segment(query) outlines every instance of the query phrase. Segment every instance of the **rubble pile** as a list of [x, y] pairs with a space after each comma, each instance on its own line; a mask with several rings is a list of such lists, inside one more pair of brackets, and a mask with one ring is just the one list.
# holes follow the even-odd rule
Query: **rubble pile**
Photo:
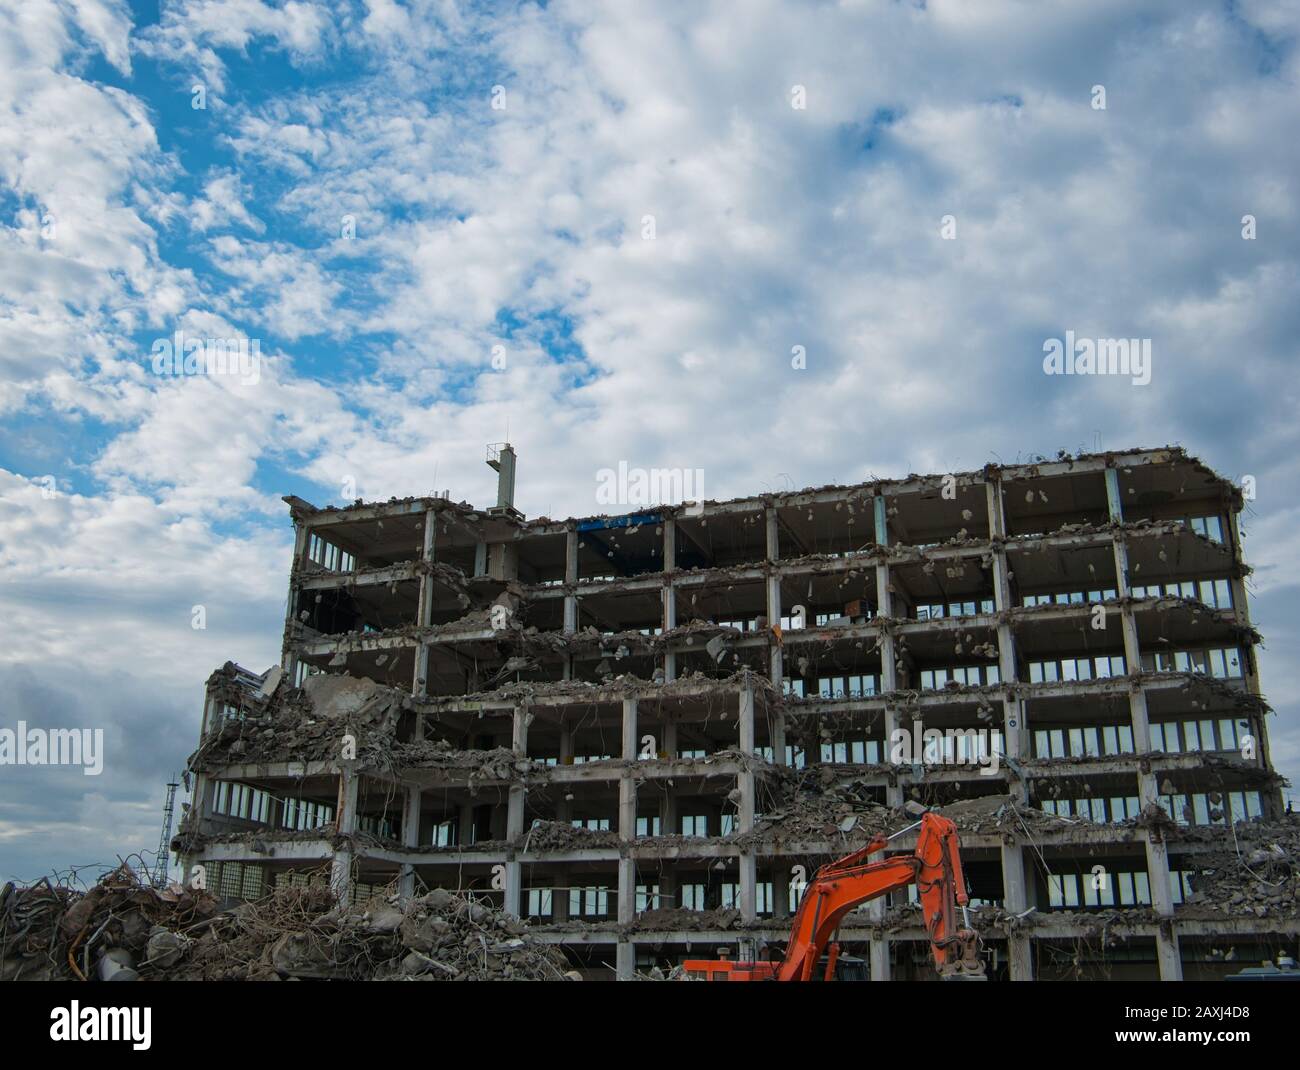
[[1027, 806], [1010, 794], [1000, 794], [968, 799], [938, 808], [939, 812], [953, 821], [960, 833], [975, 834], [1025, 835], [1076, 827], [1086, 827], [1092, 824], [1084, 818], [1058, 816]]
[[226, 762], [257, 763], [334, 760], [340, 758], [345, 736], [357, 741], [357, 759], [384, 767], [391, 761], [391, 747], [399, 714], [411, 705], [410, 694], [361, 677], [319, 674], [306, 678], [303, 688], [289, 688], [276, 679], [264, 694], [240, 696], [239, 716], [230, 718], [210, 733], [189, 761], [189, 768], [197, 772], [217, 768]]
[[1239, 823], [1231, 834], [1217, 828], [1214, 842], [1225, 848], [1196, 860], [1197, 869], [1190, 877], [1193, 893], [1183, 911], [1189, 915], [1200, 913], [1267, 918], [1296, 918], [1300, 913], [1300, 814], [1288, 814], [1280, 821]]
[[389, 754], [399, 768], [425, 768], [467, 774], [470, 785], [478, 780], [491, 781], [509, 780], [542, 768], [541, 764], [528, 759], [522, 759], [511, 749], [502, 747], [476, 750], [460, 750], [443, 740], [430, 741], [415, 741], [392, 744]]
[[736, 844], [813, 841], [850, 833], [873, 835], [879, 832], [889, 832], [893, 811], [873, 801], [870, 791], [859, 779], [837, 776], [830, 767], [822, 766], [799, 770], [775, 766], [765, 780], [765, 797], [762, 801], [762, 816], [756, 821], [752, 831], [728, 837]]
[[468, 774], [471, 782], [505, 780], [533, 771], [537, 764], [523, 759], [506, 747], [481, 750], [459, 749], [446, 740], [397, 741], [397, 722], [402, 711], [414, 708], [410, 693], [365, 679], [343, 675], [311, 675], [300, 689], [281, 686], [265, 696], [244, 695], [239, 717], [228, 720], [208, 736], [189, 761], [194, 772], [217, 768], [226, 762], [248, 763], [328, 761], [341, 758], [345, 737], [355, 741], [357, 759], [364, 765], [375, 769], [428, 768]]
[[809, 794], [798, 796], [787, 804], [768, 811], [756, 824], [752, 832], [738, 835], [731, 839], [742, 846], [751, 842], [782, 842], [817, 841], [834, 837], [837, 833], [865, 835], [888, 832], [893, 811], [873, 802], [845, 799], [829, 793], [821, 795]]
[[693, 910], [682, 908], [657, 908], [639, 913], [632, 924], [624, 927], [624, 931], [633, 932], [713, 931], [730, 929], [739, 925], [742, 913], [736, 909]]
[[185, 944], [184, 932], [214, 915], [216, 902], [210, 895], [175, 885], [162, 892], [142, 883], [125, 865], [85, 892], [52, 882], [47, 877], [23, 889], [10, 882], [0, 889], [0, 980], [130, 980], [172, 961], [177, 948]]
[[565, 980], [568, 966], [561, 952], [532, 938], [522, 922], [470, 896], [437, 889], [401, 905], [395, 896], [340, 908], [324, 879], [278, 889], [265, 897], [218, 914], [215, 901], [205, 893], [173, 885], [161, 892], [139, 882], [131, 872], [119, 870], [85, 893], [43, 881], [22, 890], [6, 884], [0, 904], [0, 979], [207, 980], [343, 979], [354, 980]]
[[[522, 639], [524, 649], [532, 653], [545, 652], [584, 655], [599, 653], [608, 662], [617, 662], [633, 655], [650, 655], [664, 651], [677, 641], [685, 639], [688, 646], [695, 645], [696, 641], [719, 639], [723, 647], [727, 641], [743, 638], [743, 633], [733, 626], [715, 624], [707, 620], [693, 618], [684, 624], [650, 636], [634, 629], [607, 634], [590, 625], [572, 633], [541, 631], [533, 626], [525, 629]], [[609, 671], [600, 675], [613, 675], [611, 663], [604, 666]], [[722, 649], [716, 643], [710, 651]]]
[[525, 833], [521, 851], [548, 851], [616, 847], [620, 844], [617, 832], [608, 830], [594, 830], [561, 822], [537, 819]]
[[[768, 677], [743, 667], [726, 676], [711, 676], [699, 671], [680, 674], [674, 681], [663, 682], [658, 672], [653, 679], [640, 678], [630, 673], [623, 673], [598, 682], [576, 679], [541, 682], [524, 681], [505, 683], [490, 691], [482, 691], [455, 698], [459, 703], [488, 700], [527, 700], [531, 698], [573, 696], [590, 697], [643, 692], [653, 687], [657, 697], [664, 698], [698, 693], [703, 682], [729, 690], [744, 686], [775, 699], [777, 693]], [[431, 707], [438, 705], [435, 698], [427, 701]]]
[[[771, 775], [772, 795], [753, 831], [728, 838], [736, 844], [814, 841], [840, 836], [847, 848], [873, 835], [895, 833], [918, 820], [916, 814], [906, 807], [891, 808], [874, 801], [872, 790], [859, 776], [841, 776], [827, 766], [801, 770], [775, 769]], [[934, 809], [953, 820], [962, 834], [1022, 835], [1088, 825], [1082, 818], [1059, 817], [1024, 805], [1011, 795], [1001, 794], [968, 799]]]

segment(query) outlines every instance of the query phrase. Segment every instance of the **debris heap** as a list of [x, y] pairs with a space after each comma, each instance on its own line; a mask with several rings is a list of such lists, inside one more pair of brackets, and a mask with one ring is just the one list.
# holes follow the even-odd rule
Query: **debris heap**
[[288, 886], [231, 911], [218, 912], [212, 896], [176, 885], [157, 892], [123, 867], [85, 893], [44, 880], [24, 889], [8, 883], [0, 896], [0, 980], [214, 980], [338, 979], [343, 980], [562, 980], [572, 976], [562, 952], [531, 937], [522, 922], [470, 896], [437, 889], [401, 905], [396, 896], [340, 907], [326, 882], [317, 878], [302, 886]]
[[1191, 878], [1193, 892], [1187, 911], [1233, 916], [1252, 915], [1259, 918], [1300, 916], [1300, 872], [1296, 869], [1300, 854], [1300, 814], [1286, 814], [1282, 820], [1238, 825], [1226, 849], [1205, 857]]

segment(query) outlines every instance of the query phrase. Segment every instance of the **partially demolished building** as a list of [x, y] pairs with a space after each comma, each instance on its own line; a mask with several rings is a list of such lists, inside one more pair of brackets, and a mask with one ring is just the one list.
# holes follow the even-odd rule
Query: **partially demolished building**
[[[210, 890], [247, 898], [326, 866], [343, 897], [443, 888], [487, 895], [590, 976], [628, 977], [728, 947], [742, 956], [782, 942], [803, 884], [819, 865], [913, 821], [906, 804], [941, 807], [956, 820], [991, 978], [1212, 977], [1294, 945], [1300, 923], [1293, 858], [1300, 842], [1270, 763], [1237, 520], [1241, 491], [1177, 448], [1074, 456], [972, 472], [837, 486], [573, 520], [525, 519], [513, 508], [514, 452], [507, 446], [493, 457], [502, 477], [497, 507], [484, 510], [436, 496], [322, 509], [288, 497], [296, 534], [281, 666], [259, 677], [229, 663], [209, 680], [191, 805], [174, 846], [187, 873], [202, 865]], [[919, 910], [901, 896], [859, 910], [840, 932], [846, 953], [862, 955], [875, 979], [929, 976]]]

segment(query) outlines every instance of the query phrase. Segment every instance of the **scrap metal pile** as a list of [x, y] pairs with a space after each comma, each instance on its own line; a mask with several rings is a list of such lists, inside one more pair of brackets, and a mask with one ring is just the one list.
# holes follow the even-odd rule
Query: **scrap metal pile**
[[286, 979], [393, 980], [562, 980], [572, 977], [562, 952], [531, 937], [521, 922], [472, 897], [438, 889], [402, 904], [393, 896], [340, 907], [323, 879], [280, 888], [263, 898], [223, 912], [210, 895], [174, 884], [164, 891], [153, 889], [124, 866], [85, 892], [44, 880], [23, 889], [8, 883], [0, 894], [0, 980], [267, 980]]

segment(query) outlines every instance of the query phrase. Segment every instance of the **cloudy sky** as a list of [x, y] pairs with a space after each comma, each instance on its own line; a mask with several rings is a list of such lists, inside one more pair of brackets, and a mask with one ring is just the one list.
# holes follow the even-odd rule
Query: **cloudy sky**
[[[104, 728], [106, 772], [0, 768], [0, 880], [104, 862], [157, 844], [164, 781], [194, 745], [204, 678], [228, 658], [260, 671], [277, 661], [292, 533], [281, 494], [325, 504], [451, 489], [453, 497], [488, 505], [494, 485], [483, 447], [508, 435], [520, 453], [518, 504], [529, 516], [595, 513], [595, 470], [610, 464], [704, 469], [706, 496], [973, 467], [1069, 449], [1181, 443], [1228, 477], [1256, 476], [1259, 497], [1244, 520], [1277, 765], [1300, 778], [1298, 499], [1296, 341], [1300, 334], [1298, 0], [1095, 0], [1079, 3], [990, 0], [532, 3], [0, 0], [0, 723]], [[1044, 376], [1042, 342], [1064, 334], [1153, 339], [1152, 382]], [[157, 375], [156, 344], [176, 333], [257, 340], [258, 377]]]

